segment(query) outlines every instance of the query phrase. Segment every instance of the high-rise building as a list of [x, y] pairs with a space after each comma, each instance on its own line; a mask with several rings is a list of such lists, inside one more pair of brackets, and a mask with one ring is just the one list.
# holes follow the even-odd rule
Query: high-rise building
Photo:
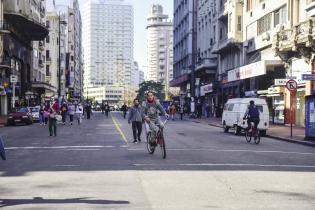
[[167, 94], [169, 90], [169, 83], [173, 78], [173, 26], [172, 22], [168, 20], [168, 15], [163, 14], [163, 7], [160, 5], [152, 5], [151, 10], [147, 19], [147, 26], [148, 36], [147, 40], [148, 62], [147, 70], [148, 76], [148, 80], [151, 80], [162, 83], [165, 87], [165, 93]]
[[81, 15], [78, 0], [68, 0], [65, 5], [65, 10], [67, 26], [67, 39], [66, 46], [67, 50], [66, 57], [66, 85], [68, 94], [70, 97], [79, 98], [81, 97], [82, 88], [82, 71], [83, 73], [82, 64], [82, 47], [81, 43], [82, 41], [81, 36], [82, 28]]
[[135, 61], [134, 64], [132, 71], [132, 86], [136, 89], [140, 88], [139, 87], [140, 81], [139, 75], [140, 77], [139, 71], [139, 67], [138, 62]]
[[[62, 12], [59, 11], [54, 3], [47, 6], [47, 10], [46, 21], [46, 25], [49, 30], [49, 34], [46, 38], [46, 54], [45, 52], [46, 60], [46, 80], [55, 90], [54, 92], [50, 92], [47, 96], [58, 96], [60, 90], [60, 96], [66, 97], [66, 79], [65, 75], [66, 69], [66, 59], [67, 31], [67, 27], [65, 24], [66, 14], [64, 11]], [[60, 72], [58, 71], [60, 66]]]
[[195, 95], [195, 81], [194, 77], [195, 61], [197, 44], [197, 40], [196, 33], [197, 23], [196, 19], [198, 6], [197, 5], [198, 0], [174, 0], [174, 18], [173, 22], [174, 26], [174, 44], [173, 42], [174, 50], [174, 77], [170, 84], [173, 87], [180, 87], [181, 95], [190, 97]]
[[[89, 1], [84, 5], [83, 20], [83, 33], [84, 63], [84, 86], [89, 86], [89, 89], [94, 87], [105, 86], [112, 86], [123, 87], [126, 91], [131, 84], [133, 63], [133, 6], [127, 3], [123, 0], [110, 0], [106, 1], [102, 0], [98, 0], [94, 1]], [[120, 99], [120, 103], [127, 98], [124, 97]], [[104, 95], [104, 100], [111, 100]], [[88, 96], [85, 91], [85, 96]]]

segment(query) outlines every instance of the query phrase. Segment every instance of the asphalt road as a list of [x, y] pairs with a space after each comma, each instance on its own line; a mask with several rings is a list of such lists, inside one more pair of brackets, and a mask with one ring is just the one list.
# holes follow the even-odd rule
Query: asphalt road
[[246, 143], [244, 136], [238, 136], [223, 133], [221, 129], [189, 121], [171, 121], [166, 125], [165, 134], [167, 149], [167, 158], [163, 160], [158, 149], [153, 156], [147, 153], [143, 135], [141, 144], [133, 144], [131, 129], [120, 113], [111, 113], [111, 117], [106, 119], [104, 115], [97, 113], [92, 116], [92, 120], [84, 120], [82, 125], [58, 125], [58, 137], [49, 137], [47, 127], [37, 125], [0, 128], [0, 133], [4, 140], [7, 150], [7, 161], [0, 161], [0, 208], [9, 209], [172, 209], [236, 209], [244, 210], [261, 209], [315, 209], [315, 148], [266, 138], [258, 145]]

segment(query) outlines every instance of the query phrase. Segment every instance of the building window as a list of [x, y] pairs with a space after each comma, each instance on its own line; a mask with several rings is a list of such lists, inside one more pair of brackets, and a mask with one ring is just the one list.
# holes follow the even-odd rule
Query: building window
[[271, 28], [271, 13], [268, 14], [261, 18], [257, 21], [257, 35], [260, 35], [265, 32], [270, 30]]
[[50, 54], [49, 50], [46, 50], [46, 58], [50, 58]]
[[50, 23], [47, 19], [46, 23], [46, 27], [49, 28], [50, 28]]
[[50, 76], [49, 65], [46, 65], [46, 76]]
[[232, 26], [232, 13], [230, 13], [228, 19], [228, 31], [231, 32]]
[[287, 21], [287, 7], [285, 6], [281, 8], [280, 9], [275, 11], [274, 14], [274, 27], [275, 27], [280, 24], [285, 24]]
[[49, 43], [50, 41], [50, 39], [49, 34], [46, 38], [46, 43]]
[[253, 4], [252, 6], [252, 0], [247, 0], [247, 5], [246, 3], [247, 7], [246, 6], [247, 10], [247, 11], [251, 11], [252, 9]]
[[240, 31], [242, 30], [242, 16], [238, 16], [237, 26], [237, 30]]

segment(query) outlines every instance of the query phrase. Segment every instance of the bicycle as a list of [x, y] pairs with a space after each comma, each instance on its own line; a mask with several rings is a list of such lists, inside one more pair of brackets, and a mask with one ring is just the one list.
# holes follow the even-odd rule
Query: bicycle
[[[149, 154], [153, 154], [155, 151], [155, 149], [159, 144], [161, 149], [162, 154], [162, 158], [165, 159], [166, 157], [166, 148], [164, 136], [163, 131], [164, 129], [160, 127], [159, 126], [159, 130], [156, 135], [155, 139], [156, 140], [152, 142], [150, 141], [152, 137], [152, 131], [149, 127], [149, 125], [146, 121], [145, 123], [146, 137], [147, 149], [149, 153]], [[168, 120], [167, 118], [163, 123], [164, 125], [165, 126]]]
[[[253, 136], [254, 138], [254, 140], [255, 144], [259, 144], [261, 139], [260, 132], [258, 128], [255, 128], [255, 124], [254, 122], [250, 122], [250, 126], [249, 128], [245, 128], [245, 138], [248, 143], [250, 143], [252, 138]], [[246, 122], [244, 119], [243, 124], [247, 123]]]

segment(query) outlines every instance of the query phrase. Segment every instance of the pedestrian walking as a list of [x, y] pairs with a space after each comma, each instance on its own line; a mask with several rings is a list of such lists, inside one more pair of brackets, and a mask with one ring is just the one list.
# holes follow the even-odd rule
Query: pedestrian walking
[[108, 118], [110, 110], [110, 108], [107, 102], [104, 107], [106, 117]]
[[50, 105], [48, 101], [47, 101], [44, 108], [44, 125], [46, 126], [48, 124], [49, 114]]
[[68, 111], [68, 107], [66, 103], [63, 103], [62, 107], [61, 108], [62, 122], [64, 126], [66, 123], [66, 118]]
[[50, 136], [57, 136], [57, 121], [56, 116], [57, 114], [56, 109], [55, 111], [52, 105], [49, 109], [49, 132]]
[[106, 113], [105, 112], [105, 105], [106, 104], [102, 103], [101, 108], [102, 114]]
[[82, 105], [80, 102], [75, 108], [75, 113], [78, 123], [78, 125], [80, 125], [82, 121], [83, 111], [84, 110]]
[[206, 108], [206, 117], [209, 118], [210, 116], [210, 106], [207, 102], [206, 106], [205, 110]]
[[172, 104], [170, 108], [170, 114], [173, 121], [176, 119], [174, 119], [176, 112], [176, 108], [175, 104]]
[[138, 99], [134, 99], [134, 106], [130, 109], [128, 121], [129, 125], [132, 121], [132, 127], [134, 140], [133, 143], [135, 143], [138, 141], [140, 144], [141, 140], [142, 126], [143, 116], [143, 112], [142, 108], [139, 103], [139, 101]]
[[40, 105], [39, 112], [39, 122], [41, 126], [45, 124], [44, 111], [44, 105]]
[[127, 110], [127, 106], [124, 102], [124, 104], [121, 109], [123, 112], [123, 118], [125, 119], [126, 118]]
[[70, 119], [70, 125], [73, 125], [73, 121], [75, 112], [75, 105], [72, 103], [71, 102], [68, 108], [68, 111]]
[[200, 100], [198, 100], [196, 108], [197, 108], [197, 118], [201, 119], [202, 113], [202, 104]]
[[183, 120], [184, 110], [184, 105], [180, 105], [180, 119]]
[[92, 107], [90, 103], [89, 102], [86, 106], [86, 107], [85, 111], [86, 109], [87, 119], [90, 119], [92, 110]]

